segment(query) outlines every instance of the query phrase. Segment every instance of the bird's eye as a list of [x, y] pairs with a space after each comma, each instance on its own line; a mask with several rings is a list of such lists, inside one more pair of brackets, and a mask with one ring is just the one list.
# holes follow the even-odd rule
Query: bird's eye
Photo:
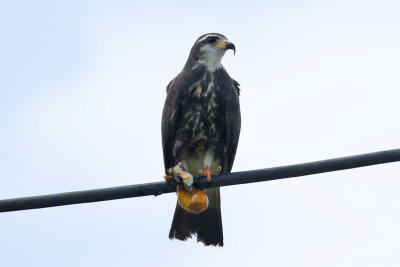
[[208, 38], [206, 39], [208, 43], [214, 43], [217, 39], [217, 37], [213, 36], [208, 36], [210, 37], [206, 37]]

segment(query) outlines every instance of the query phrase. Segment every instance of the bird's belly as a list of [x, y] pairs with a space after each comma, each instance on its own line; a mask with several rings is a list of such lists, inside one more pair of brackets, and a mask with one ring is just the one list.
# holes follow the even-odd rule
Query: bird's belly
[[224, 148], [226, 131], [225, 118], [225, 112], [222, 104], [223, 98], [218, 89], [213, 87], [213, 82], [205, 80], [190, 88], [185, 96], [181, 98], [179, 116], [177, 122], [174, 151], [175, 159], [183, 162], [187, 165], [188, 171], [195, 175], [199, 169], [203, 169], [207, 166], [215, 170], [221, 163], [221, 159]]
[[219, 109], [207, 110], [208, 105], [194, 105], [196, 106], [187, 107], [181, 121], [180, 121], [176, 138], [175, 151], [177, 159], [184, 161], [188, 170], [192, 175], [196, 175], [198, 170], [203, 169], [207, 166], [215, 170], [221, 163], [220, 147], [223, 140], [224, 130], [224, 121], [221, 117], [225, 116], [217, 111]]

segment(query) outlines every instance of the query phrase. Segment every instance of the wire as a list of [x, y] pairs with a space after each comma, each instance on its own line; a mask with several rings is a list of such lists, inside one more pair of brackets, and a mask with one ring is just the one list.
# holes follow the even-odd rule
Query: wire
[[[389, 150], [358, 155], [292, 165], [240, 172], [219, 175], [213, 176], [211, 182], [207, 182], [204, 177], [200, 178], [196, 183], [196, 187], [201, 189], [212, 187], [218, 187], [282, 179], [315, 174], [361, 167], [393, 162], [400, 161], [400, 149]], [[176, 182], [158, 182], [89, 190], [62, 193], [46, 195], [0, 200], [0, 212], [6, 212], [41, 208], [102, 201], [161, 194], [174, 192], [176, 189]]]

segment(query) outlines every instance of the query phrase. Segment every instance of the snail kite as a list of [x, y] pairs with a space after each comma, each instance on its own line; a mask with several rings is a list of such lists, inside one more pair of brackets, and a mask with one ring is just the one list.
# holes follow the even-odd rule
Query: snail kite
[[186, 63], [182, 71], [167, 85], [167, 95], [162, 116], [162, 142], [166, 179], [175, 179], [178, 183], [177, 189], [178, 199], [169, 237], [181, 240], [185, 240], [195, 234], [198, 240], [206, 245], [223, 246], [223, 236], [220, 203], [220, 188], [212, 188], [201, 190], [195, 188], [194, 177], [206, 176], [209, 182], [212, 174], [225, 173], [230, 172], [234, 161], [240, 132], [241, 123], [239, 101], [239, 83], [232, 79], [221, 64], [221, 60], [227, 50], [232, 49], [235, 53], [235, 47], [224, 35], [216, 33], [209, 33], [199, 37], [193, 45]]

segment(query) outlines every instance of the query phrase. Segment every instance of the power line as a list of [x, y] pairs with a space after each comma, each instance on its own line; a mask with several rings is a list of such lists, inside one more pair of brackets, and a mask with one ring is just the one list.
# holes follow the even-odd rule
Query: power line
[[[197, 182], [197, 187], [201, 188], [216, 187], [266, 181], [309, 175], [320, 173], [342, 170], [386, 163], [400, 161], [400, 149], [389, 150], [364, 154], [299, 164], [247, 171], [219, 175], [213, 177], [211, 182], [207, 182], [205, 178], [200, 178]], [[102, 201], [151, 195], [157, 195], [174, 192], [176, 188], [175, 182], [168, 182], [158, 182], [124, 186], [90, 190], [79, 191], [37, 196], [10, 199], [0, 200], [0, 212], [5, 212], [67, 205]]]

